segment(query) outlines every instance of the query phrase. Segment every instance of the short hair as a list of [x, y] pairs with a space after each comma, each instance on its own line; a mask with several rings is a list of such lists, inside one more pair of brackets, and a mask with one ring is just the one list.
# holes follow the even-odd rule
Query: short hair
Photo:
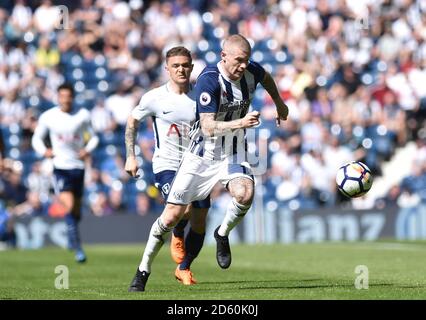
[[223, 43], [223, 48], [224, 50], [227, 46], [236, 44], [237, 45], [244, 51], [249, 51], [247, 52], [251, 53], [251, 46], [249, 42], [245, 37], [240, 34], [233, 34], [226, 38]]
[[175, 56], [185, 56], [189, 58], [192, 63], [192, 58], [191, 53], [188, 49], [182, 46], [176, 46], [178, 47], [174, 47], [167, 51], [166, 56], [166, 60], [167, 62], [169, 58]]
[[72, 84], [68, 83], [64, 83], [62, 84], [57, 88], [57, 92], [59, 92], [61, 90], [69, 90], [71, 93], [73, 97], [74, 95], [74, 88]]

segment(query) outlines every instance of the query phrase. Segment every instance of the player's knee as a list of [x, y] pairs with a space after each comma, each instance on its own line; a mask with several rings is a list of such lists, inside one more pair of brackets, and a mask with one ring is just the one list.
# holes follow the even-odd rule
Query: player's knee
[[244, 206], [250, 206], [252, 202], [253, 198], [253, 193], [249, 190], [245, 188], [240, 189], [240, 191], [236, 192], [235, 192], [233, 196], [236, 202]]
[[168, 203], [166, 206], [165, 210], [163, 211], [162, 218], [163, 223], [168, 227], [174, 227], [179, 221], [183, 216], [185, 212], [186, 206], [182, 205], [177, 205]]

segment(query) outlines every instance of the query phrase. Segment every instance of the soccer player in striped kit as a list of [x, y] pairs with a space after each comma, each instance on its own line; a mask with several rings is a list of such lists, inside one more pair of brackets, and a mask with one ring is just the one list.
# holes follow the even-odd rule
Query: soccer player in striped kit
[[[75, 251], [75, 260], [80, 263], [85, 262], [87, 258], [81, 244], [78, 225], [81, 219], [81, 209], [84, 186], [85, 160], [98, 144], [99, 139], [94, 132], [91, 126], [90, 112], [84, 108], [74, 111], [72, 106], [74, 95], [74, 90], [71, 84], [63, 84], [58, 87], [58, 105], [46, 111], [39, 117], [36, 129], [32, 138], [32, 145], [37, 153], [47, 158], [52, 158], [54, 167], [53, 176], [55, 193], [57, 194], [59, 203], [63, 206], [66, 212], [65, 219], [67, 225], [68, 237], [68, 247]], [[49, 135], [51, 143], [51, 148], [47, 147], [44, 142], [44, 138]], [[86, 143], [85, 134], [91, 136]]]
[[215, 184], [220, 181], [229, 191], [232, 199], [227, 208], [222, 224], [216, 228], [214, 235], [217, 245], [216, 259], [220, 267], [226, 269], [231, 265], [231, 253], [228, 236], [230, 232], [243, 218], [251, 206], [254, 194], [254, 180], [246, 156], [246, 146], [245, 129], [259, 125], [259, 111], [248, 112], [257, 84], [261, 83], [273, 100], [277, 109], [277, 125], [288, 117], [288, 108], [281, 98], [272, 76], [257, 63], [250, 61], [251, 49], [249, 42], [242, 35], [231, 35], [224, 42], [220, 61], [217, 65], [206, 67], [198, 78], [196, 85], [197, 119], [190, 134], [191, 144], [188, 151], [184, 154], [169, 193], [166, 206], [162, 214], [153, 224], [141, 263], [131, 285], [132, 291], [144, 291], [151, 269], [152, 262], [162, 246], [167, 235], [183, 216], [187, 204], [203, 198], [210, 193]]

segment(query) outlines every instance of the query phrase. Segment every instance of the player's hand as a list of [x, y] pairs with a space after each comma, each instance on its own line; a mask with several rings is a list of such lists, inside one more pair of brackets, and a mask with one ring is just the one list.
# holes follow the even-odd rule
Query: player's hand
[[137, 178], [137, 170], [138, 170], [136, 158], [134, 157], [128, 157], [126, 160], [125, 166], [125, 170], [128, 174], [134, 178]]
[[46, 149], [44, 156], [44, 157], [49, 158], [53, 158], [54, 156], [53, 152], [51, 148], [47, 148], [49, 149]]
[[81, 149], [79, 152], [79, 157], [82, 161], [83, 160], [87, 157], [88, 157], [89, 153], [84, 149]]
[[260, 114], [258, 111], [254, 111], [246, 114], [246, 115], [242, 120], [242, 128], [250, 128], [259, 125], [260, 122], [259, 121]]
[[276, 124], [278, 128], [280, 125], [281, 120], [287, 120], [288, 115], [289, 111], [288, 107], [287, 105], [283, 103], [282, 105], [277, 106], [277, 111]]

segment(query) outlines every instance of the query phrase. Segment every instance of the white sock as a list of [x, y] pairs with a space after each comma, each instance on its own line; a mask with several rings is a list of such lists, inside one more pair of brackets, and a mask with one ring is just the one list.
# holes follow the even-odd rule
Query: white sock
[[237, 203], [233, 197], [232, 200], [228, 206], [227, 209], [224, 219], [217, 233], [221, 236], [228, 236], [230, 232], [243, 218], [249, 209], [250, 209], [251, 205], [244, 205]]
[[153, 224], [149, 234], [149, 238], [146, 245], [141, 262], [139, 266], [139, 271], [144, 272], [151, 273], [151, 266], [154, 259], [158, 253], [167, 237], [172, 229], [165, 226], [161, 220], [160, 216]]

